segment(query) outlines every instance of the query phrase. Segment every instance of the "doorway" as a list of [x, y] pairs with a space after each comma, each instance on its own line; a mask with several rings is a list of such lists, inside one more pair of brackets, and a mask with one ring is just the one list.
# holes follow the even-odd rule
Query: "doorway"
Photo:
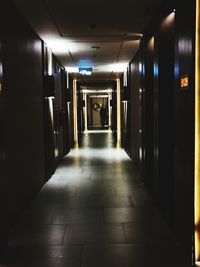
[[88, 123], [87, 128], [91, 130], [102, 129], [100, 115], [100, 111], [103, 105], [104, 105], [108, 113], [105, 125], [104, 124], [104, 129], [109, 129], [109, 119], [110, 115], [109, 108], [109, 99], [108, 95], [88, 95], [87, 102], [87, 111]]

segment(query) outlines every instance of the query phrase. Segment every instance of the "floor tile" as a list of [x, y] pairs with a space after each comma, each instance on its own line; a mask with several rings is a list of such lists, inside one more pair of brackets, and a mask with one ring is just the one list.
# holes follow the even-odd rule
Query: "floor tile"
[[67, 209], [63, 210], [55, 211], [56, 214], [52, 217], [51, 222], [51, 224], [60, 224], [87, 223], [98, 223], [103, 222], [103, 211], [100, 209]]
[[83, 137], [78, 148], [71, 149], [69, 154], [61, 161], [54, 174], [42, 188], [30, 205], [24, 211], [14, 226], [10, 235], [8, 251], [4, 257], [0, 259], [0, 267], [104, 267], [190, 267], [190, 259], [186, 259], [182, 250], [164, 221], [155, 204], [146, 190], [138, 168], [121, 148], [116, 149], [114, 139], [111, 131], [88, 131]]
[[128, 222], [132, 222], [140, 220], [140, 218], [138, 218], [138, 214], [134, 211], [137, 210], [133, 207], [134, 208], [105, 208], [104, 211], [104, 222], [107, 223], [119, 223]]
[[[84, 250], [82, 267], [112, 267], [110, 266], [117, 267], [147, 267], [145, 266], [154, 267], [182, 267], [190, 267], [187, 265], [183, 262], [184, 255], [178, 252], [177, 248], [171, 247], [172, 248], [167, 247], [163, 247], [158, 250], [158, 247], [151, 247], [150, 250], [148, 246], [138, 246], [131, 244], [120, 244], [118, 245], [113, 245], [91, 246], [86, 246]], [[156, 252], [159, 253], [159, 251], [164, 251], [166, 252], [160, 257], [155, 258]], [[170, 254], [167, 256], [168, 252]], [[179, 254], [177, 257], [177, 253]], [[183, 256], [183, 258], [180, 257]]]
[[113, 196], [109, 196], [105, 195], [107, 196], [98, 196], [92, 197], [92, 195], [89, 199], [89, 205], [92, 207], [100, 207], [104, 208], [115, 207], [133, 207], [134, 205], [130, 197]]
[[147, 220], [131, 223], [123, 223], [124, 233], [125, 231], [126, 241], [129, 243], [139, 244], [143, 245], [150, 244], [148, 245], [155, 244], [176, 244], [176, 241], [168, 227], [161, 221], [156, 220], [154, 221], [150, 219], [151, 220]]
[[64, 244], [93, 244], [112, 243], [123, 243], [125, 242], [125, 238], [122, 226], [121, 224], [73, 224], [68, 227], [66, 232], [65, 235]]
[[18, 229], [13, 233], [11, 233], [11, 235], [9, 239], [9, 244], [12, 245], [61, 245], [62, 243], [66, 228], [66, 226], [64, 225], [47, 225], [45, 226], [32, 226], [22, 227]]
[[1, 261], [2, 265], [4, 262], [8, 264], [7, 266], [27, 266], [25, 267], [34, 266], [46, 266], [50, 267], [57, 266], [61, 266], [80, 267], [81, 261], [82, 259], [83, 247], [81, 246], [28, 246], [10, 247], [3, 257], [2, 257]]

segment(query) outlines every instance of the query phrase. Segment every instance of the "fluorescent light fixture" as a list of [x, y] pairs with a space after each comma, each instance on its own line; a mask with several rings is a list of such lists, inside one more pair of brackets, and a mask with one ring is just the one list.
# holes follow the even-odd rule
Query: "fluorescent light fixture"
[[66, 71], [69, 73], [78, 73], [79, 71], [78, 67], [65, 67]]
[[112, 71], [115, 72], [122, 72], [126, 71], [126, 70], [128, 66], [128, 64], [126, 63], [115, 63], [117, 64], [113, 64], [112, 67]]
[[85, 93], [112, 93], [112, 89], [104, 89], [106, 90], [102, 89], [104, 90], [100, 89], [94, 90], [90, 89], [92, 90], [86, 89], [82, 89], [82, 92]]
[[78, 43], [72, 42], [72, 40], [65, 38], [61, 37], [63, 38], [54, 37], [50, 36], [46, 36], [44, 39], [47, 46], [51, 49], [53, 53], [60, 55], [66, 55], [69, 51], [74, 54], [75, 53], [80, 53], [80, 51], [84, 51], [87, 49], [87, 45], [80, 44]]
[[108, 95], [89, 95], [90, 98], [108, 98]]
[[48, 41], [47, 39], [47, 43], [46, 41], [48, 47], [55, 53], [58, 54], [68, 53], [68, 45], [69, 45], [65, 40], [53, 39], [49, 39]]

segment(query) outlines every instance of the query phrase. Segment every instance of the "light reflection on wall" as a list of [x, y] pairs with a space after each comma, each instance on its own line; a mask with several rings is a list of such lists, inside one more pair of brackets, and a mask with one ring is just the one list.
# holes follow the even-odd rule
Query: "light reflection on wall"
[[87, 120], [87, 93], [83, 93], [83, 98], [85, 105], [83, 108], [84, 114], [85, 129], [85, 132], [87, 132], [87, 123], [88, 125]]
[[179, 38], [178, 45], [178, 50], [179, 54], [184, 54], [188, 55], [187, 54], [192, 52], [192, 43], [191, 39], [187, 38], [181, 38], [180, 40]]
[[121, 140], [121, 99], [120, 84], [120, 79], [117, 79], [117, 141], [120, 146]]
[[3, 67], [1, 61], [0, 64], [0, 79], [3, 75]]
[[175, 77], [179, 77], [180, 71], [179, 67], [179, 63], [175, 63], [174, 66], [174, 73]]
[[127, 111], [128, 103], [125, 99], [125, 101], [122, 101], [124, 109], [124, 118], [125, 116], [124, 124], [126, 130], [127, 124]]
[[74, 125], [74, 143], [77, 144], [78, 144], [78, 135], [77, 120], [77, 82], [75, 79], [73, 82], [73, 109]]
[[172, 12], [167, 16], [166, 17], [162, 22], [161, 25], [162, 28], [169, 27], [170, 27], [171, 23], [173, 23], [175, 18], [175, 10]]
[[52, 51], [48, 48], [47, 47], [48, 55], [48, 74], [51, 75], [53, 74], [52, 57]]
[[142, 63], [140, 61], [139, 66], [139, 71], [141, 75], [142, 73]]
[[156, 63], [154, 63], [154, 77], [158, 77], [159, 73], [159, 71], [158, 64]]
[[149, 41], [148, 45], [152, 52], [153, 50], [154, 52], [154, 45], [155, 41], [154, 36], [152, 37], [151, 38]]

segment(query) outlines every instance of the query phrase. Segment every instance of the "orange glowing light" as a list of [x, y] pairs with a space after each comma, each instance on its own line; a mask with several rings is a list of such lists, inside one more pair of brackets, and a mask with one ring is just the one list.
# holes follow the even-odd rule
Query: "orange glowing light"
[[185, 76], [181, 78], [180, 82], [181, 82], [180, 86], [182, 87], [180, 88], [188, 88], [189, 84], [189, 77], [187, 76]]

